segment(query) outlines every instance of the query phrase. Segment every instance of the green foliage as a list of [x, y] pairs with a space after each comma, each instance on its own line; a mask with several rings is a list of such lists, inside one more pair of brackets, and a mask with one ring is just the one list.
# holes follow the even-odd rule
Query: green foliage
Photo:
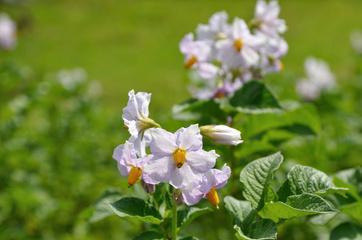
[[236, 91], [232, 98], [230, 100], [230, 105], [236, 109], [241, 112], [257, 113], [268, 112], [272, 112], [282, 109], [276, 98], [266, 86], [262, 82], [258, 81], [250, 81], [243, 86], [240, 90]]
[[274, 172], [279, 168], [283, 160], [283, 156], [279, 153], [275, 153], [275, 154], [256, 160], [250, 163], [241, 171], [240, 176], [240, 180], [242, 184], [243, 190], [243, 195], [247, 200], [251, 202], [252, 206], [259, 209], [262, 208], [265, 200], [268, 197], [270, 184], [273, 177]]
[[158, 211], [154, 207], [143, 200], [138, 198], [128, 197], [126, 197], [110, 204], [111, 208], [114, 213], [120, 217], [131, 217], [136, 219], [142, 221], [155, 224], [160, 224], [162, 220], [161, 216]]
[[362, 227], [358, 225], [351, 223], [346, 222], [348, 223], [343, 223], [334, 228], [331, 233], [330, 240], [357, 240], [362, 239]]

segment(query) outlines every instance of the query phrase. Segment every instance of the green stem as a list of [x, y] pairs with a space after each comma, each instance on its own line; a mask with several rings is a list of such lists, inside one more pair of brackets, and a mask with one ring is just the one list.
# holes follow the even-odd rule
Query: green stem
[[174, 198], [173, 196], [172, 204], [173, 202], [172, 207], [172, 240], [177, 240], [177, 203], [175, 199]]

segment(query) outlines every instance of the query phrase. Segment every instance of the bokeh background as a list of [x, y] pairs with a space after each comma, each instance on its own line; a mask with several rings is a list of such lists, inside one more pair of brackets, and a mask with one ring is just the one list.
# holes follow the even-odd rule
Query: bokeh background
[[[0, 1], [0, 12], [7, 12], [18, 24], [18, 41], [15, 50], [0, 52], [0, 101], [1, 112], [0, 120], [0, 239], [130, 239], [143, 227], [136, 222], [112, 217], [96, 223], [90, 223], [89, 218], [92, 207], [105, 189], [112, 188], [132, 194], [118, 173], [115, 162], [111, 158], [113, 148], [128, 136], [122, 126], [121, 111], [127, 100], [127, 92], [131, 90], [152, 92], [151, 112], [154, 119], [171, 129], [176, 129], [179, 125], [172, 123], [171, 106], [190, 97], [187, 90], [188, 76], [183, 66], [183, 59], [178, 49], [178, 43], [185, 34], [194, 30], [198, 23], [206, 22], [215, 11], [226, 10], [231, 17], [237, 16], [247, 19], [252, 18], [255, 0], [224, 1], [204, 0], [167, 1], [83, 0], [31, 0], [25, 1]], [[313, 56], [326, 60], [338, 79], [338, 84], [350, 87], [350, 81], [362, 81], [354, 76], [358, 63], [356, 55], [350, 45], [350, 33], [355, 30], [362, 29], [362, 0], [281, 0], [281, 17], [286, 20], [288, 27], [285, 37], [289, 45], [289, 52], [284, 59], [285, 69], [283, 73], [270, 76], [266, 80], [280, 99], [297, 99], [294, 84], [303, 74], [303, 64], [306, 57]], [[318, 157], [303, 161], [330, 173], [340, 168], [356, 166], [360, 160], [356, 149], [346, 148], [353, 157], [343, 163], [324, 161], [318, 162]], [[233, 231], [225, 219], [217, 224], [223, 226], [214, 239], [222, 239], [223, 233]], [[75, 87], [64, 88], [58, 81], [65, 76], [70, 81], [78, 82]], [[346, 112], [351, 112], [362, 104], [358, 102], [354, 104], [345, 103]], [[191, 232], [201, 233], [210, 229], [190, 228]], [[306, 159], [307, 152], [302, 150], [300, 159]], [[65, 69], [79, 69], [72, 71], [58, 72]]]

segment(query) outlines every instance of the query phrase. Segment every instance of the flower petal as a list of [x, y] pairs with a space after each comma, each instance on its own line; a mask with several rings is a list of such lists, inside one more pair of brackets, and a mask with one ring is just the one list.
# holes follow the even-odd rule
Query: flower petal
[[160, 128], [155, 128], [157, 129], [150, 129], [149, 132], [151, 139], [150, 144], [150, 148], [153, 155], [160, 157], [172, 154], [177, 148], [176, 141], [176, 135], [165, 130]]
[[182, 194], [183, 202], [187, 205], [189, 206], [197, 204], [201, 199], [203, 197], [203, 193], [197, 188], [196, 188], [193, 186], [187, 188], [183, 190], [182, 189]]
[[149, 184], [157, 184], [161, 182], [168, 182], [173, 172], [175, 167], [173, 163], [171, 158], [168, 156], [161, 158], [156, 158], [154, 157], [148, 161], [143, 170], [143, 181]]
[[179, 147], [189, 151], [196, 151], [202, 148], [202, 137], [200, 133], [200, 130], [197, 124], [193, 124], [195, 125], [190, 125], [189, 127], [180, 129], [175, 133], [177, 137], [177, 144]]
[[202, 173], [206, 172], [213, 167], [214, 167], [216, 160], [219, 156], [214, 150], [208, 152], [203, 150], [198, 150], [200, 151], [193, 151], [187, 152], [186, 157], [186, 161], [188, 165], [190, 165], [192, 169], [196, 172]]
[[189, 165], [185, 164], [180, 168], [177, 168], [175, 167], [173, 172], [172, 172], [170, 180], [170, 184], [174, 187], [180, 189], [184, 188], [201, 180], [201, 176], [198, 175], [193, 172]]

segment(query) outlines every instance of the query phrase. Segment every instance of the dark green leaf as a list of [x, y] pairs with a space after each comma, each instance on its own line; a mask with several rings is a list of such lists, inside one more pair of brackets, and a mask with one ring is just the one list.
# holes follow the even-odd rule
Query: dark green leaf
[[358, 225], [356, 225], [352, 223], [347, 222], [339, 225], [331, 231], [330, 240], [361, 240], [362, 238], [362, 227]]
[[103, 219], [113, 214], [112, 210], [110, 209], [109, 204], [121, 198], [121, 194], [117, 191], [113, 190], [106, 190], [98, 200], [96, 204], [93, 212], [90, 219], [91, 222], [95, 222]]
[[185, 209], [178, 211], [178, 225], [182, 227], [184, 227], [192, 222], [193, 220], [202, 215], [209, 213], [213, 211], [214, 210], [208, 207], [203, 208], [191, 207], [190, 208], [186, 207]]
[[334, 207], [328, 202], [319, 196], [310, 194], [303, 194], [299, 195], [295, 195], [288, 197], [287, 203], [279, 202], [281, 201], [276, 202], [272, 202], [266, 203], [263, 209], [258, 214], [264, 218], [274, 220], [272, 221], [277, 222], [281, 219], [288, 219], [292, 218], [325, 213], [332, 213], [336, 211]]
[[277, 238], [277, 228], [274, 222], [270, 220], [264, 219], [258, 219], [258, 221], [256, 221], [249, 225], [246, 231], [244, 233], [242, 230], [239, 226], [235, 225], [234, 228], [236, 232], [236, 238], [239, 240], [273, 240]]
[[238, 111], [245, 112], [251, 112], [249, 113], [258, 112], [268, 112], [282, 109], [274, 95], [271, 92], [262, 82], [258, 81], [250, 81], [243, 86], [240, 90], [236, 91], [234, 95], [230, 100], [231, 106], [235, 107]]
[[157, 224], [161, 223], [162, 220], [160, 215], [158, 211], [152, 206], [148, 205], [144, 200], [138, 198], [128, 197], [127, 198], [123, 198], [111, 204], [110, 205], [114, 213], [121, 217], [131, 217], [136, 218], [142, 221]]
[[225, 207], [227, 211], [231, 213], [231, 215], [239, 221], [241, 222], [249, 215], [252, 210], [251, 203], [248, 201], [246, 201], [238, 200], [231, 196], [226, 196], [224, 199]]

